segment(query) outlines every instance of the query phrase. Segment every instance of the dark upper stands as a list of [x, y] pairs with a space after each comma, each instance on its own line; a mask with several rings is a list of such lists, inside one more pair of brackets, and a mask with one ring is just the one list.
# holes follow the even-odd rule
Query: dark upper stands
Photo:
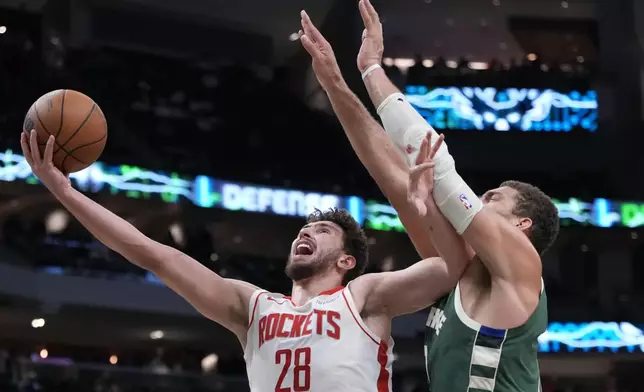
[[[272, 70], [265, 67], [247, 67], [236, 64], [216, 65], [111, 49], [89, 49], [67, 52], [60, 67], [47, 66], [33, 50], [27, 52], [22, 45], [10, 45], [0, 40], [0, 80], [2, 84], [0, 124], [4, 130], [0, 140], [4, 147], [18, 148], [19, 128], [26, 110], [37, 97], [52, 89], [71, 88], [85, 92], [96, 100], [105, 112], [109, 126], [109, 142], [102, 159], [107, 162], [136, 164], [147, 168], [171, 170], [187, 174], [207, 174], [215, 177], [349, 194], [372, 195], [380, 194], [352, 151], [340, 127], [332, 116], [309, 109], [300, 98], [290, 93], [285, 83], [289, 79], [284, 69]], [[589, 88], [588, 71], [579, 64], [566, 72], [557, 67], [542, 71], [538, 62], [527, 62], [507, 68], [492, 62], [488, 71], [473, 71], [465, 63], [450, 69], [438, 58], [434, 67], [428, 68], [418, 65], [409, 70], [408, 83], [432, 85], [480, 85], [506, 87], [532, 87]], [[549, 187], [550, 193], [557, 193], [557, 186], [566, 197], [570, 186], [566, 181], [554, 182], [544, 175], [533, 180]], [[497, 182], [497, 177], [477, 174], [470, 176], [475, 188], [486, 188]], [[395, 75], [398, 69], [388, 68], [394, 80], [404, 81]]]

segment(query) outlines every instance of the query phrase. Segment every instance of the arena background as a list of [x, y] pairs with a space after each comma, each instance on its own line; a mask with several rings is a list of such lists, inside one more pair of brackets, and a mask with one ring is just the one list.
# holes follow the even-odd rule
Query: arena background
[[[24, 115], [35, 98], [52, 89], [69, 88], [87, 93], [103, 108], [109, 123], [109, 142], [100, 163], [72, 176], [73, 184], [156, 239], [181, 249], [223, 276], [245, 279], [266, 289], [287, 292], [290, 286], [282, 270], [290, 242], [312, 207], [345, 207], [366, 226], [372, 249], [371, 272], [401, 268], [418, 259], [395, 214], [354, 155], [310, 69], [310, 60], [296, 39], [300, 9], [306, 9], [332, 43], [349, 84], [365, 101], [367, 97], [354, 63], [362, 28], [354, 1], [273, 0], [87, 0], [5, 0], [0, 3], [0, 357], [0, 391], [162, 391], [248, 391], [241, 349], [232, 334], [197, 315], [186, 303], [159, 282], [92, 239], [35, 180], [19, 151], [19, 134]], [[539, 342], [544, 391], [641, 391], [641, 370], [644, 365], [644, 266], [644, 212], [642, 90], [644, 4], [633, 0], [594, 1], [590, 0], [376, 0], [385, 27], [387, 71], [423, 115], [445, 134], [464, 178], [478, 191], [510, 178], [533, 182], [557, 199], [563, 228], [555, 247], [544, 257], [544, 277], [550, 300], [550, 326]], [[428, 312], [395, 319], [394, 391], [426, 391], [421, 339]]]

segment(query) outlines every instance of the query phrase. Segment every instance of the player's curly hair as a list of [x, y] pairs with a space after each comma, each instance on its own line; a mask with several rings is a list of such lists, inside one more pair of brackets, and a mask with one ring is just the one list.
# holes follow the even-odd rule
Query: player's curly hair
[[347, 272], [343, 280], [343, 284], [347, 283], [364, 273], [368, 264], [368, 243], [366, 235], [356, 220], [351, 215], [348, 211], [344, 209], [333, 208], [326, 211], [316, 209], [307, 217], [307, 223], [311, 223], [323, 221], [331, 222], [337, 225], [343, 230], [344, 238], [344, 247], [343, 249], [346, 254], [354, 257], [356, 261], [355, 267]]
[[559, 232], [560, 225], [559, 220], [558, 210], [552, 199], [537, 187], [530, 184], [518, 181], [506, 181], [500, 185], [515, 189], [518, 193], [513, 214], [519, 217], [526, 217], [532, 219], [532, 226], [529, 235], [531, 241], [538, 253], [542, 255], [554, 242]]

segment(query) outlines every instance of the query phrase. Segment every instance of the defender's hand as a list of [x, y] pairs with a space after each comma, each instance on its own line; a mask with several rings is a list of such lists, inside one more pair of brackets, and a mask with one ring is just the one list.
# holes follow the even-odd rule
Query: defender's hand
[[362, 44], [357, 59], [358, 68], [361, 73], [374, 64], [381, 64], [384, 48], [383, 29], [377, 12], [369, 0], [359, 0], [359, 9], [365, 28], [362, 35]]
[[308, 15], [305, 11], [301, 11], [301, 23], [303, 31], [300, 32], [300, 39], [303, 46], [311, 56], [312, 60], [312, 66], [318, 80], [323, 88], [327, 90], [335, 85], [340, 85], [344, 83], [343, 78], [332, 48], [329, 43], [315, 26]]
[[415, 206], [419, 215], [424, 217], [427, 213], [428, 209], [434, 202], [432, 194], [434, 183], [434, 168], [435, 164], [433, 160], [444, 139], [444, 135], [440, 135], [437, 141], [431, 147], [431, 142], [432, 132], [428, 132], [421, 145], [420, 151], [416, 161], [416, 165], [410, 168], [409, 176], [408, 195], [408, 201]]
[[21, 145], [23, 153], [32, 171], [37, 178], [55, 195], [59, 192], [71, 186], [69, 178], [53, 165], [52, 159], [55, 141], [53, 134], [48, 138], [45, 150], [42, 156], [39, 149], [36, 130], [32, 130], [29, 134], [24, 130], [21, 135]]

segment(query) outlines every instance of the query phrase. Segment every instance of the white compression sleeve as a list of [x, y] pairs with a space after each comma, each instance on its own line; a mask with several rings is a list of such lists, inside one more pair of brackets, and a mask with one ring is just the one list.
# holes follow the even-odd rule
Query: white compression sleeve
[[[463, 233], [483, 206], [481, 201], [473, 191], [463, 180], [456, 170], [454, 159], [449, 153], [446, 142], [442, 144], [434, 158], [435, 163], [434, 174], [435, 179], [433, 197], [442, 214], [449, 220], [459, 234]], [[425, 137], [428, 131], [432, 131], [432, 140], [436, 140], [439, 136], [436, 132], [427, 122], [411, 105], [402, 93], [395, 93], [386, 98], [378, 108], [377, 112], [380, 116], [386, 131], [394, 142], [405, 154], [409, 166], [415, 165], [422, 141]]]
[[455, 169], [451, 169], [440, 178], [435, 178], [433, 194], [434, 200], [440, 211], [452, 225], [458, 234], [462, 234], [470, 224], [477, 213], [481, 210], [483, 206], [482, 202], [470, 187], [464, 181]]
[[[386, 98], [379, 106], [377, 111], [380, 116], [386, 131], [397, 147], [402, 150], [406, 157], [408, 166], [412, 166], [416, 164], [416, 160], [423, 140], [426, 136], [427, 132], [432, 131], [432, 141], [437, 140], [438, 135], [428, 122], [416, 111], [401, 93], [395, 93]], [[449, 153], [445, 142], [439, 149], [435, 157], [436, 166], [435, 169], [436, 176], [440, 176], [445, 173], [454, 168], [454, 163], [453, 159]]]
[[407, 158], [407, 162], [410, 166], [415, 164], [422, 141], [425, 137], [428, 131], [436, 133], [423, 117], [412, 107], [403, 94], [399, 93], [395, 93], [386, 98], [379, 106], [377, 110], [386, 131], [397, 146], [404, 151]]

